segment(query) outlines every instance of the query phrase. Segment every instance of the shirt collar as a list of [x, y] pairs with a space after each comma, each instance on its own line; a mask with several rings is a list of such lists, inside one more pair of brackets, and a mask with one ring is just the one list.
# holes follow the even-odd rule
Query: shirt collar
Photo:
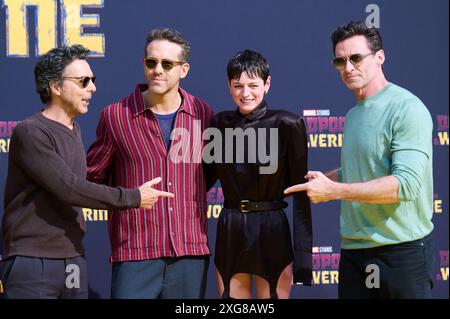
[[[148, 84], [137, 84], [133, 94], [134, 104], [133, 113], [133, 117], [137, 117], [143, 114], [147, 111], [152, 112], [145, 104], [142, 97], [142, 92], [148, 89]], [[180, 88], [178, 90], [182, 98], [181, 104], [177, 112], [184, 112], [192, 116], [195, 116], [194, 108], [192, 98], [186, 91]]]
[[247, 122], [251, 122], [253, 121], [261, 118], [266, 114], [268, 105], [264, 99], [253, 111], [245, 115], [244, 115], [239, 111], [238, 107], [235, 112], [236, 112], [237, 123], [235, 123], [239, 126], [244, 124]]

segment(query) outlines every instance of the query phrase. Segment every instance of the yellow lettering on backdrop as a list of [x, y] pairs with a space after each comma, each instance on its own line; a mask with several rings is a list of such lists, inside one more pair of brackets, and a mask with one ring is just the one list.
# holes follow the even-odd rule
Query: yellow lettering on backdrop
[[108, 219], [108, 211], [106, 210], [100, 210], [88, 208], [82, 208], [82, 210], [84, 217], [85, 221], [107, 221]]
[[441, 272], [442, 280], [446, 281], [448, 280], [449, 272], [449, 267], [442, 267], [440, 268]]
[[434, 200], [434, 212], [437, 213], [442, 213], [442, 200]]
[[438, 136], [440, 145], [449, 145], [449, 141], [448, 132], [438, 132]]
[[57, 45], [56, 38], [56, 11], [57, 0], [27, 0], [23, 1], [17, 0], [3, 0], [6, 7], [7, 51], [7, 56], [29, 57], [29, 36], [27, 30], [27, 17], [26, 12], [28, 6], [37, 6], [36, 34], [37, 38], [35, 51], [36, 55], [41, 55]]
[[29, 7], [36, 7], [36, 18], [35, 25], [33, 29], [36, 30], [36, 42], [35, 53], [37, 57], [44, 54], [49, 50], [58, 46], [57, 7], [60, 3], [61, 15], [62, 45], [81, 44], [90, 49], [92, 52], [91, 56], [101, 57], [105, 56], [105, 41], [104, 34], [94, 33], [84, 33], [84, 28], [89, 27], [100, 27], [100, 19], [98, 14], [83, 14], [83, 8], [101, 8], [105, 5], [103, 0], [2, 0], [6, 10], [6, 36], [7, 56], [12, 57], [30, 57], [27, 9]]
[[7, 139], [0, 139], [0, 153], [8, 153], [9, 151], [10, 144], [10, 140], [9, 138]]
[[313, 282], [315, 285], [324, 284], [338, 284], [339, 282], [339, 272], [336, 270], [330, 270], [332, 271], [324, 270], [321, 270], [317, 271], [313, 271]]
[[218, 218], [220, 214], [222, 209], [222, 205], [218, 204], [212, 205], [214, 204], [210, 204], [209, 206], [208, 204], [207, 214], [207, 218], [213, 218], [217, 219]]
[[64, 42], [69, 45], [72, 44], [81, 44], [92, 51], [92, 56], [104, 56], [105, 52], [105, 41], [104, 34], [83, 34], [84, 27], [99, 27], [99, 14], [82, 14], [82, 7], [99, 8], [103, 7], [103, 0], [62, 0], [62, 4], [61, 9], [64, 34], [63, 33]]
[[310, 133], [308, 137], [309, 138], [308, 147], [313, 148], [333, 148], [342, 147], [343, 143], [343, 135], [342, 133], [334, 134], [324, 134], [326, 133], [318, 134], [312, 134]]

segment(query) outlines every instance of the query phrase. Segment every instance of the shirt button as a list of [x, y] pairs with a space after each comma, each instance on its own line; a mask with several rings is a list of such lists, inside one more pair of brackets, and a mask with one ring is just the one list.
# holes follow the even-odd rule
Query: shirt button
[[169, 207], [169, 211], [173, 211], [173, 208], [171, 207]]
[[167, 184], [170, 186], [172, 186], [172, 183], [170, 182]]

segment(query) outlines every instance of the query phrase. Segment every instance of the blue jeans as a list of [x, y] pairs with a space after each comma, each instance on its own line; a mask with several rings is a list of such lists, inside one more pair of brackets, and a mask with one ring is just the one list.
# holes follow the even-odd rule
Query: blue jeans
[[88, 299], [88, 282], [86, 261], [83, 256], [64, 259], [51, 259], [20, 256], [14, 256], [3, 260], [3, 270], [1, 276], [5, 294], [4, 298], [9, 299]]
[[[339, 299], [427, 299], [431, 298], [431, 290], [433, 286], [434, 256], [433, 242], [430, 234], [422, 239], [404, 243], [384, 246], [369, 249], [341, 250], [339, 270]], [[374, 264], [379, 270], [379, 287], [373, 287], [375, 273], [373, 269]], [[368, 287], [366, 281], [370, 282]]]
[[201, 299], [205, 298], [207, 272], [209, 264], [209, 257], [205, 256], [198, 257], [162, 258], [149, 260], [120, 262], [114, 262], [112, 266], [112, 274], [111, 299], [154, 299], [158, 298], [165, 299]]

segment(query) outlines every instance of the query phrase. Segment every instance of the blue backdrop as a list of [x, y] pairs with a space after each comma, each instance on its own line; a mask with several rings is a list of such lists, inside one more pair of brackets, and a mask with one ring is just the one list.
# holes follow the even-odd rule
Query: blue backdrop
[[[191, 1], [173, 0], [169, 2], [141, 0], [0, 0], [0, 207], [3, 207], [4, 184], [6, 176], [9, 139], [15, 124], [42, 108], [34, 89], [33, 68], [38, 56], [56, 45], [82, 43], [96, 52], [89, 62], [98, 79], [97, 88], [88, 114], [77, 119], [81, 125], [86, 149], [93, 142], [100, 110], [108, 104], [129, 94], [137, 82], [144, 82], [142, 61], [145, 39], [148, 31], [156, 27], [166, 26], [180, 30], [192, 45], [191, 71], [181, 87], [207, 101], [217, 111], [233, 108], [226, 83], [226, 63], [237, 51], [248, 48], [262, 52], [270, 62], [272, 82], [268, 103], [276, 108], [283, 108], [306, 117], [310, 146], [309, 169], [328, 171], [338, 166], [343, 125], [345, 114], [355, 101], [353, 94], [345, 88], [330, 62], [332, 55], [330, 35], [334, 28], [351, 20], [362, 20], [378, 25], [383, 37], [386, 55], [385, 72], [387, 79], [413, 92], [428, 106], [434, 120], [434, 215], [436, 250], [435, 286], [432, 297], [448, 298], [448, 265], [449, 221], [448, 216], [449, 164], [448, 131], [449, 83], [448, 0], [413, 1], [409, 0], [379, 0], [374, 4], [360, 0], [333, 1], [293, 0], [195, 0]], [[294, 286], [291, 298], [337, 298], [339, 250], [339, 201], [312, 206], [314, 229], [314, 283], [312, 287]], [[92, 298], [109, 298], [111, 269], [108, 260], [110, 251], [107, 234], [107, 212], [84, 209], [89, 229], [85, 241]], [[223, 199], [219, 185], [208, 194], [210, 248], [214, 247], [216, 222]], [[207, 298], [217, 298], [211, 259], [207, 291]]]

